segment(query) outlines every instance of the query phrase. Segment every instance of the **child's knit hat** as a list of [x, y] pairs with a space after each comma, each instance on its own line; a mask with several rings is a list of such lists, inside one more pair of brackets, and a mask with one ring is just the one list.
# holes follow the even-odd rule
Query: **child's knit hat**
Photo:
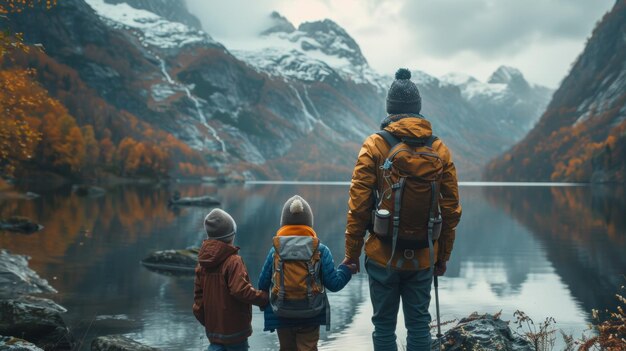
[[281, 226], [290, 225], [305, 225], [311, 227], [313, 226], [313, 214], [311, 209], [308, 203], [299, 195], [295, 195], [286, 202], [283, 207], [280, 223]]
[[233, 236], [236, 234], [237, 226], [232, 217], [226, 212], [220, 209], [214, 209], [204, 218], [204, 227], [209, 239], [212, 239], [227, 242], [231, 241]]

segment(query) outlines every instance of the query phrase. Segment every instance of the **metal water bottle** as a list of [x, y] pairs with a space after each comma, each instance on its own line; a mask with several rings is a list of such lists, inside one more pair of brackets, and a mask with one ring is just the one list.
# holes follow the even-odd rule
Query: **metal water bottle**
[[379, 209], [375, 211], [374, 223], [374, 227], [373, 229], [375, 234], [383, 237], [388, 236], [390, 213], [387, 209]]

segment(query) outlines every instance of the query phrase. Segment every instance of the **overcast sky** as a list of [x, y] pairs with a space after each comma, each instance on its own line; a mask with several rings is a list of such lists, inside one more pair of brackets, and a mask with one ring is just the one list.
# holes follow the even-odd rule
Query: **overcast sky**
[[501, 64], [519, 68], [531, 82], [556, 88], [567, 73], [571, 64], [583, 49], [585, 43], [596, 23], [614, 4], [616, 0], [305, 0], [187, 0], [193, 13], [200, 18], [207, 32], [228, 47], [250, 39], [266, 26], [269, 13], [275, 9], [286, 17], [297, 27], [301, 22], [330, 18], [346, 29], [356, 40], [371, 66], [382, 74], [392, 74], [399, 67], [418, 69], [435, 76], [440, 76], [450, 72], [459, 72], [472, 75], [483, 81]]

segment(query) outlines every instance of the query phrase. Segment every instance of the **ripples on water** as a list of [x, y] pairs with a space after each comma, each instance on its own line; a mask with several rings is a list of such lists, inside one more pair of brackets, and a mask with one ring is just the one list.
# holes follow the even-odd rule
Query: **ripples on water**
[[[255, 282], [278, 225], [282, 203], [297, 192], [309, 201], [315, 213], [315, 228], [322, 241], [330, 247], [337, 263], [343, 258], [347, 184], [330, 184], [267, 184], [233, 185], [218, 189], [212, 186], [195, 184], [171, 185], [169, 189], [151, 186], [121, 186], [109, 190], [105, 196], [97, 198], [76, 197], [67, 189], [41, 191], [41, 197], [34, 200], [0, 200], [0, 216], [21, 215], [33, 218], [46, 226], [42, 232], [27, 236], [0, 232], [0, 246], [13, 252], [32, 256], [31, 265], [60, 292], [52, 298], [68, 308], [66, 319], [80, 339], [88, 341], [96, 335], [124, 333], [133, 338], [164, 349], [202, 349], [208, 344], [202, 328], [191, 314], [193, 278], [175, 278], [148, 272], [138, 262], [153, 250], [197, 246], [204, 237], [202, 220], [208, 209], [194, 208], [168, 209], [166, 205], [170, 193], [179, 189], [184, 196], [213, 194], [222, 200], [224, 208], [232, 214], [240, 226], [236, 242]], [[577, 335], [586, 328], [591, 308], [610, 308], [616, 305], [613, 295], [624, 281], [626, 238], [626, 206], [623, 189], [596, 187], [565, 187], [551, 186], [461, 186], [464, 213], [446, 276], [440, 280], [442, 320], [464, 317], [474, 311], [495, 313], [501, 310], [505, 319], [510, 319], [517, 308], [539, 321], [550, 315], [556, 319], [560, 328]], [[331, 295], [333, 327], [330, 333], [322, 332], [321, 350], [370, 349], [371, 311], [366, 274], [358, 274], [343, 291]], [[250, 340], [253, 350], [276, 349], [276, 335], [262, 332], [263, 315], [255, 307], [253, 319], [254, 334]], [[398, 322], [399, 339], [406, 337], [401, 315]]]

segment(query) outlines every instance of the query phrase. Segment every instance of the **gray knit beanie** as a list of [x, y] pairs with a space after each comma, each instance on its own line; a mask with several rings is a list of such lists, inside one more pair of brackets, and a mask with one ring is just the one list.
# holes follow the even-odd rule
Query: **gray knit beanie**
[[237, 230], [237, 226], [234, 220], [228, 213], [220, 209], [214, 209], [204, 218], [204, 227], [209, 239], [220, 240], [226, 242], [231, 241]]
[[313, 214], [311, 209], [309, 205], [303, 198], [298, 195], [296, 195], [287, 200], [283, 207], [280, 223], [280, 226], [289, 225], [304, 225], [312, 227], [313, 225]]
[[388, 114], [397, 114], [408, 113], [419, 114], [421, 110], [421, 97], [417, 86], [410, 80], [411, 76], [411, 72], [408, 69], [402, 68], [395, 73], [395, 79], [388, 92], [386, 100], [386, 110]]

